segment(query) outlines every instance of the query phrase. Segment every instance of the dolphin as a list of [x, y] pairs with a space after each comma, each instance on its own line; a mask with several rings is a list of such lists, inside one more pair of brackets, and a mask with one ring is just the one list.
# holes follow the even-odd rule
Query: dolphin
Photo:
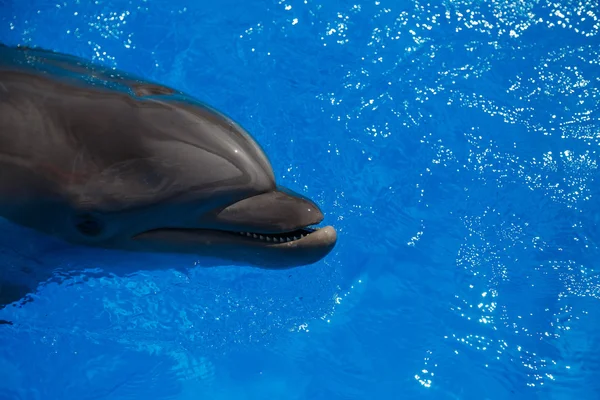
[[333, 226], [318, 226], [324, 219], [323, 213], [314, 201], [278, 184], [269, 160], [264, 151], [245, 129], [222, 112], [179, 90], [70, 55], [40, 48], [0, 45], [0, 217], [20, 226], [56, 238], [69, 245], [145, 253], [189, 254], [210, 258], [219, 265], [244, 265], [262, 268], [283, 269], [313, 264], [329, 254], [338, 240]]

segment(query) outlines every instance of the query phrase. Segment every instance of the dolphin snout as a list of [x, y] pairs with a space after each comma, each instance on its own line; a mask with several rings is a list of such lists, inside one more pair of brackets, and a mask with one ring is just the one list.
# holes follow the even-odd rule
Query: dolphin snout
[[259, 233], [273, 233], [288, 232], [320, 223], [324, 218], [323, 213], [315, 203], [308, 199], [289, 191], [277, 190], [244, 199], [222, 210], [216, 217], [216, 222], [220, 225], [225, 225], [236, 230], [249, 230]]

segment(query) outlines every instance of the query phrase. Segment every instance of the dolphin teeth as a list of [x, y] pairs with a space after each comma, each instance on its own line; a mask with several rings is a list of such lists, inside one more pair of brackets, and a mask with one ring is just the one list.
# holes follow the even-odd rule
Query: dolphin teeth
[[243, 236], [251, 237], [256, 239], [265, 240], [269, 242], [281, 243], [295, 241], [303, 238], [309, 235], [309, 233], [300, 233], [294, 236], [274, 236], [264, 235], [248, 232], [236, 232]]

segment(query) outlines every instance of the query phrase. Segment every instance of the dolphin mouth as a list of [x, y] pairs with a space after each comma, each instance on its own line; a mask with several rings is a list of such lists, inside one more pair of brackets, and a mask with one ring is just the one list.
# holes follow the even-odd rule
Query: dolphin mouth
[[280, 245], [289, 246], [293, 246], [307, 244], [326, 246], [333, 244], [337, 240], [335, 229], [331, 226], [320, 227], [314, 226], [308, 226], [291, 231], [274, 233], [261, 233], [245, 231], [235, 232], [229, 232], [242, 238], [250, 243], [256, 243], [261, 245], [274, 246]]
[[270, 242], [277, 244], [278, 243], [287, 243], [296, 241], [301, 239], [311, 234], [319, 229], [321, 229], [317, 227], [309, 226], [292, 231], [280, 233], [270, 233], [242, 232], [235, 232], [242, 236], [250, 239], [269, 243]]
[[258, 264], [273, 265], [278, 269], [290, 265], [304, 265], [317, 261], [325, 256], [335, 247], [337, 240], [337, 231], [331, 226], [317, 226], [324, 220], [324, 215], [314, 202], [294, 193], [286, 188], [248, 197], [191, 222], [172, 226], [158, 226], [137, 234], [133, 238], [132, 245], [140, 248], [171, 252], [180, 252], [200, 254], [214, 254], [228, 259], [252, 260]]
[[284, 232], [270, 233], [212, 229], [180, 228], [161, 228], [144, 232], [136, 236], [132, 242], [144, 250], [151, 249], [161, 252], [189, 253], [199, 255], [211, 256], [227, 260], [236, 264], [249, 264], [263, 268], [274, 269], [286, 269], [315, 263], [329, 254], [335, 247], [337, 240], [336, 230], [331, 226], [318, 227], [312, 226], [307, 226]]
[[181, 242], [198, 241], [204, 242], [207, 244], [218, 244], [222, 243], [264, 247], [275, 247], [280, 248], [295, 247], [312, 248], [333, 246], [337, 240], [337, 233], [332, 226], [326, 226], [322, 227], [314, 226], [306, 226], [291, 231], [267, 233], [263, 231], [259, 232], [215, 229], [189, 228], [160, 228], [143, 232], [133, 237], [134, 240], [143, 240], [149, 238], [155, 239], [164, 238]]

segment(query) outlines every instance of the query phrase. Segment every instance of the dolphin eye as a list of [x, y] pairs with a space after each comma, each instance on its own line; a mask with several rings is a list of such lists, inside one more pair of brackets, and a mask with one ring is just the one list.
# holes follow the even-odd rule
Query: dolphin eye
[[75, 219], [75, 225], [78, 231], [84, 235], [90, 237], [94, 237], [99, 235], [104, 231], [104, 226], [102, 222], [96, 217], [90, 214], [84, 214], [78, 215]]

